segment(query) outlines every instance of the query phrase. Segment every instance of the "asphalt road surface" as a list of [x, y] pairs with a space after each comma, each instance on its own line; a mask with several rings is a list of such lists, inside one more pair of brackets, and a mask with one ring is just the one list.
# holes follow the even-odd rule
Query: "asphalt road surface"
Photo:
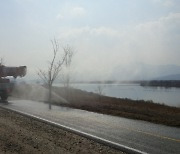
[[63, 107], [55, 106], [53, 105], [51, 110], [48, 109], [48, 105], [43, 103], [25, 100], [14, 100], [7, 103], [1, 103], [0, 105], [4, 107], [16, 110], [37, 116], [66, 126], [71, 127], [84, 132], [103, 138], [107, 140], [133, 148], [147, 153], [160, 154], [169, 154], [173, 153], [176, 154], [180, 153], [180, 129], [175, 127], [170, 127], [162, 125], [155, 124], [143, 121], [138, 120], [134, 120], [112, 116], [106, 115], [80, 110]]

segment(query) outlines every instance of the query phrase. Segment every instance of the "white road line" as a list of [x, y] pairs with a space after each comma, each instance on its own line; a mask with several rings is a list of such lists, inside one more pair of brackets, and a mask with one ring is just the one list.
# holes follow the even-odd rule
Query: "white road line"
[[83, 132], [79, 130], [63, 125], [46, 119], [33, 115], [20, 111], [13, 109], [2, 106], [0, 106], [1, 107], [5, 109], [9, 109], [8, 110], [16, 112], [20, 114], [37, 120], [54, 126], [65, 130], [76, 134], [87, 138], [93, 140], [97, 142], [111, 147], [122, 151], [130, 154], [147, 154], [147, 153], [130, 147], [114, 142], [111, 141], [94, 135], [88, 134], [90, 133]]

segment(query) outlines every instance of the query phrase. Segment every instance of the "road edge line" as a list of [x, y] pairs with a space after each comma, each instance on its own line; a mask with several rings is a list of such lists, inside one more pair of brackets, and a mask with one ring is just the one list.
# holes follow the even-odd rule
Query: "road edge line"
[[42, 122], [56, 127], [64, 130], [78, 135], [92, 140], [94, 141], [102, 144], [113, 148], [129, 154], [147, 154], [147, 153], [130, 147], [114, 142], [102, 138], [94, 135], [88, 134], [90, 133], [83, 132], [73, 128], [57, 123], [43, 118], [20, 111], [13, 109], [2, 106], [0, 106], [2, 108], [7, 110], [12, 111], [19, 114], [36, 120]]

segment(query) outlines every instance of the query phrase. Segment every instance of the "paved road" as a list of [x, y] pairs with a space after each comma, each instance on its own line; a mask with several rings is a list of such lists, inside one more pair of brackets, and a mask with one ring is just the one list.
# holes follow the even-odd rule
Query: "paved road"
[[1, 106], [13, 109], [35, 115], [48, 120], [68, 126], [99, 137], [130, 147], [144, 152], [156, 154], [168, 154], [173, 153], [175, 154], [180, 153], [180, 129], [178, 128], [161, 125], [154, 124], [147, 122], [122, 118], [100, 114], [74, 109], [64, 107], [52, 106], [52, 110], [48, 110], [48, 105], [43, 103], [31, 101], [23, 100], [15, 100], [13, 101], [9, 101], [8, 104], [1, 104]]

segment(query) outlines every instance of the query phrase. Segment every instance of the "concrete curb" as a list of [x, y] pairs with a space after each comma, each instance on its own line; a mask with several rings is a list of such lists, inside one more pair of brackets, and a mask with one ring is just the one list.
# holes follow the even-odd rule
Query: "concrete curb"
[[7, 108], [3, 106], [0, 106], [1, 108], [6, 109], [10, 111], [12, 111], [27, 117], [32, 118], [41, 122], [54, 126], [69, 132], [79, 135], [97, 142], [119, 150], [126, 153], [131, 154], [148, 154], [144, 152], [138, 150], [121, 144], [107, 140], [97, 136], [86, 133], [70, 127], [64, 125], [58, 124], [60, 123], [53, 122], [43, 118], [36, 116], [23, 112], [13, 109]]

